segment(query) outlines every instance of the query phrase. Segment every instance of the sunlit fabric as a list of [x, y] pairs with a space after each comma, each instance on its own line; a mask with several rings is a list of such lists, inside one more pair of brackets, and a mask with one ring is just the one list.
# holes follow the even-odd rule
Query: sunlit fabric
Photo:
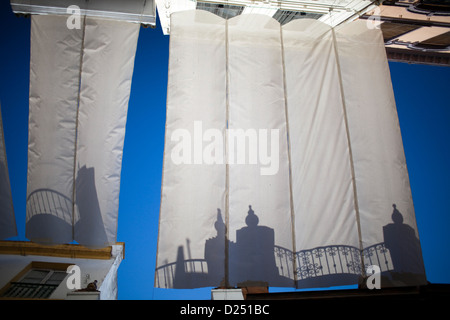
[[10, 179], [9, 178], [8, 165], [6, 153], [5, 142], [3, 127], [3, 122], [0, 107], [0, 239], [6, 239], [17, 235], [17, 230], [11, 191]]
[[[229, 221], [227, 238], [230, 244], [229, 253], [229, 283], [237, 284], [248, 280], [265, 281], [279, 285], [283, 285], [286, 279], [279, 277], [273, 253], [268, 255], [266, 251], [272, 251], [275, 244], [292, 251], [293, 243], [290, 206], [288, 152], [287, 145], [282, 53], [280, 27], [279, 23], [270, 17], [262, 15], [241, 15], [228, 21], [228, 55], [229, 99], [228, 128], [233, 134], [229, 134], [229, 153], [235, 152], [236, 156], [229, 160]], [[247, 148], [244, 161], [238, 162], [240, 130], [244, 130]], [[266, 157], [273, 161], [261, 161]], [[291, 287], [294, 283], [289, 279], [288, 283]]]
[[[201, 15], [199, 20], [193, 13], [188, 15], [176, 15], [172, 20], [179, 27], [172, 30], [169, 49], [170, 59], [167, 104], [167, 117], [165, 147], [163, 170], [164, 189], [162, 193], [158, 248], [158, 260], [161, 265], [181, 260], [181, 266], [176, 269], [178, 273], [184, 273], [183, 265], [186, 260], [203, 259], [205, 255], [212, 255], [219, 283], [224, 272], [225, 250], [225, 235], [226, 171], [226, 166], [220, 163], [203, 164], [203, 145], [217, 144], [216, 151], [224, 150], [223, 142], [212, 135], [204, 142], [204, 133], [209, 129], [216, 129], [221, 136], [225, 134], [227, 102], [225, 20], [213, 15]], [[178, 277], [180, 283], [173, 283], [173, 279], [169, 277], [164, 287], [197, 287], [200, 281], [206, 285], [205, 270], [190, 275]], [[180, 142], [197, 149], [190, 152], [177, 151]], [[192, 260], [186, 268], [206, 268], [205, 263], [197, 267], [198, 261]], [[210, 245], [213, 249], [205, 253], [205, 242], [211, 238]], [[178, 163], [178, 157], [188, 159], [192, 164]]]
[[[283, 41], [284, 47], [288, 119], [289, 123], [289, 135], [291, 158], [293, 207], [295, 214], [295, 239], [297, 251], [320, 247], [312, 254], [305, 253], [296, 263], [298, 286], [303, 287], [337, 284], [355, 283], [361, 270], [359, 251], [360, 247], [356, 220], [355, 197], [352, 187], [351, 161], [347, 139], [345, 117], [339, 79], [339, 69], [336, 60], [332, 29], [319, 21], [300, 19], [283, 26]], [[342, 265], [333, 261], [330, 273], [340, 275], [331, 277], [325, 272], [323, 277], [310, 277], [325, 270], [319, 270], [321, 263], [332, 257], [335, 250], [344, 251], [349, 259]]]
[[186, 11], [171, 14], [171, 26], [166, 131], [155, 286], [164, 288], [225, 287], [257, 285], [306, 288], [363, 283], [375, 265], [380, 270], [383, 287], [422, 284], [426, 282], [401, 136], [381, 30], [368, 28], [365, 21], [356, 21], [334, 29], [319, 21], [307, 19], [296, 20], [282, 26], [272, 18], [263, 15], [245, 14], [226, 20], [204, 11]]
[[66, 25], [67, 16], [32, 16], [31, 31], [30, 94], [26, 237], [33, 241], [52, 244], [70, 242], [74, 240], [81, 244], [92, 247], [103, 247], [116, 241], [119, 192], [122, 154], [129, 95], [139, 29], [139, 25], [96, 18], [81, 17], [81, 29], [69, 29]]
[[[363, 257], [365, 265], [377, 264], [382, 268], [387, 265], [391, 266], [383, 279], [391, 285], [413, 285], [426, 283], [425, 274], [406, 162], [399, 123], [382, 34], [379, 29], [368, 28], [362, 20], [354, 23], [345, 25], [336, 30], [335, 38], [341, 75], [342, 89], [348, 122], [349, 138], [354, 169], [356, 191], [361, 231], [361, 240], [365, 255]], [[374, 252], [388, 253], [378, 258]]]

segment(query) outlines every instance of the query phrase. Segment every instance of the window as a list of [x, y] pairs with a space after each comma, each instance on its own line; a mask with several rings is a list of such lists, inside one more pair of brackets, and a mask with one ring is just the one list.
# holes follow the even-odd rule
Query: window
[[297, 19], [306, 19], [304, 18], [314, 19], [318, 20], [323, 14], [319, 13], [301, 12], [297, 11], [292, 11], [279, 9], [274, 15], [273, 18], [283, 25], [286, 24], [291, 21]]
[[211, 12], [223, 18], [228, 19], [236, 16], [241, 14], [244, 10], [244, 6], [232, 5], [227, 5], [211, 3], [203, 2], [198, 1], [197, 4], [196, 9], [201, 10], [203, 10]]
[[37, 262], [33, 262], [21, 272], [4, 288], [0, 292], [0, 296], [4, 298], [15, 298], [38, 299], [45, 299], [49, 297], [65, 278], [67, 275], [66, 271], [69, 264]]

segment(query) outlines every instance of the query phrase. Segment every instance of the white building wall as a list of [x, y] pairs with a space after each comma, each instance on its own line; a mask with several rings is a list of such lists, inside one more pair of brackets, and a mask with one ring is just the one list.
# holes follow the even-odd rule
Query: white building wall
[[[47, 256], [29, 255], [0, 255], [0, 288], [3, 288], [14, 277], [33, 261], [56, 263], [76, 264], [80, 269], [81, 273], [81, 288], [85, 288], [87, 284], [97, 279], [97, 287], [100, 292], [99, 298], [102, 300], [117, 299], [117, 271], [123, 256], [123, 247], [120, 245], [113, 245], [111, 258], [106, 260], [100, 259], [91, 259], [71, 258]], [[48, 299], [68, 299], [67, 294], [74, 291], [67, 288], [67, 276]], [[80, 297], [84, 299], [91, 299], [93, 296], [88, 294]], [[73, 294], [69, 299], [80, 298], [78, 293], [74, 298]]]

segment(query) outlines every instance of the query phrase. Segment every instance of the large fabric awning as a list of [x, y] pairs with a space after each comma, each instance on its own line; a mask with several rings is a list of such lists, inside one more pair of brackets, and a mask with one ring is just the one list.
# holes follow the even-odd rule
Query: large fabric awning
[[140, 24], [82, 16], [80, 28], [68, 28], [67, 23], [68, 15], [32, 15], [31, 27], [30, 97], [26, 236], [32, 241], [51, 244], [75, 241], [89, 247], [103, 247], [116, 242], [121, 164], [127, 112], [136, 48]]
[[191, 10], [171, 14], [171, 25], [166, 134], [155, 286], [170, 288], [190, 288], [208, 286], [232, 286], [264, 282], [271, 286], [309, 287], [356, 284], [372, 264], [380, 267], [385, 285], [421, 284], [425, 282], [425, 276], [401, 135], [381, 31], [363, 21], [357, 21], [334, 28], [316, 20], [300, 19], [283, 25], [266, 15], [245, 14], [226, 20], [209, 12]]

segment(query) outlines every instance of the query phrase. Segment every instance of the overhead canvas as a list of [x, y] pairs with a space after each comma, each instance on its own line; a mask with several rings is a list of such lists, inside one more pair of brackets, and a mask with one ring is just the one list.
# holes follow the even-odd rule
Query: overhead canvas
[[139, 24], [100, 19], [86, 18], [80, 86], [77, 134], [75, 198], [75, 210], [74, 239], [81, 244], [102, 247], [116, 242], [122, 158], [128, 107], [135, 55], [139, 31]]
[[31, 15], [29, 119], [27, 195], [26, 237], [31, 240], [44, 243], [67, 243], [73, 240], [72, 232], [73, 212], [74, 161], [76, 141], [76, 125], [78, 102], [82, 40], [82, 29], [68, 29], [65, 25], [67, 17], [61, 16], [49, 16]]
[[[170, 263], [163, 272], [157, 274], [157, 281], [161, 287], [172, 287], [183, 288], [201, 286], [206, 286], [210, 283], [219, 283], [224, 280], [225, 260], [226, 180], [225, 150], [227, 81], [226, 80], [226, 65], [225, 20], [201, 11], [193, 11], [188, 14], [173, 16], [172, 22], [179, 27], [171, 31], [167, 105], [167, 120], [163, 169], [163, 189], [161, 197], [161, 213], [159, 225], [158, 254], [158, 264], [163, 265]], [[173, 277], [175, 271], [178, 276]], [[212, 262], [207, 263], [205, 258]]]
[[229, 110], [228, 114], [229, 196], [228, 224], [226, 228], [228, 232], [227, 238], [230, 244], [229, 253], [229, 284], [236, 284], [251, 281], [266, 281], [276, 286], [293, 285], [293, 280], [279, 275], [275, 259], [274, 244], [293, 251], [292, 220], [289, 187], [289, 175], [284, 87], [283, 76], [284, 76], [280, 26], [274, 19], [263, 15], [241, 15], [227, 21], [228, 73], [229, 85], [228, 98]]
[[207, 12], [191, 10], [172, 14], [167, 102], [166, 134], [155, 286], [164, 288], [225, 287], [261, 285], [304, 288], [360, 284], [375, 270], [381, 273], [383, 286], [418, 285], [426, 281], [403, 148], [389, 72], [381, 31], [370, 27], [363, 21], [355, 21], [334, 29], [319, 21], [307, 19], [295, 20], [282, 26], [272, 18], [262, 15], [245, 14], [226, 20]]
[[128, 103], [139, 25], [123, 22], [84, 17], [80, 28], [69, 29], [66, 24], [67, 16], [33, 16], [31, 27], [30, 96], [26, 237], [33, 241], [52, 244], [76, 241], [87, 246], [102, 247], [115, 242], [117, 229], [118, 199], [123, 144]]
[[[333, 32], [329, 26], [316, 20], [300, 19], [282, 26], [285, 63], [285, 74], [292, 176], [292, 199], [295, 216], [295, 239], [298, 252], [296, 262], [298, 287], [303, 287], [351, 284], [357, 282], [361, 269], [355, 202], [355, 196], [353, 192], [351, 165], [339, 73], [334, 46]], [[339, 261], [342, 257], [346, 258], [343, 264]]]
[[408, 174], [400, 128], [382, 34], [379, 29], [368, 28], [365, 21], [356, 21], [336, 29], [335, 38], [339, 65], [341, 72], [342, 88], [348, 121], [349, 139], [351, 145], [361, 231], [361, 240], [364, 251], [363, 259], [366, 266], [380, 265], [384, 283], [391, 285], [413, 285], [426, 283], [425, 273]]

